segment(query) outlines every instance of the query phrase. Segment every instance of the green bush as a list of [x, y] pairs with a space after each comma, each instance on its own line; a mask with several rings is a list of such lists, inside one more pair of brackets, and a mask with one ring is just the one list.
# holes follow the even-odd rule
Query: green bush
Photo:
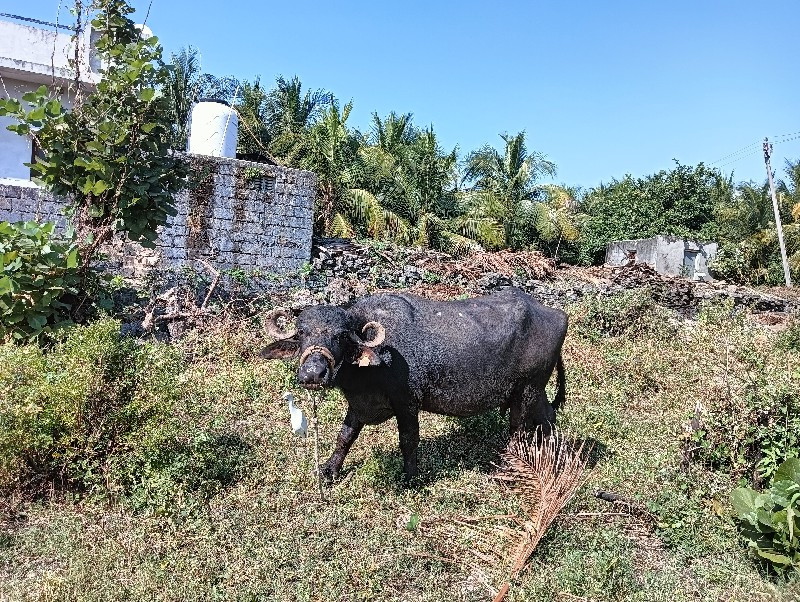
[[731, 493], [731, 503], [734, 509], [737, 525], [752, 554], [779, 573], [786, 573], [793, 570], [800, 570], [800, 459], [794, 458], [783, 462], [775, 473], [771, 487], [763, 493], [744, 487], [736, 489]]
[[202, 405], [195, 403], [188, 380], [184, 376], [184, 359], [179, 349], [165, 344], [144, 344], [120, 335], [120, 323], [107, 318], [82, 327], [75, 327], [47, 354], [34, 344], [0, 346], [0, 491], [17, 489], [34, 495], [51, 486], [80, 495], [115, 499], [126, 498], [138, 505], [167, 510], [171, 499], [181, 498], [181, 492], [206, 498], [233, 478], [235, 467], [247, 449], [236, 438], [216, 431], [207, 423]]
[[699, 317], [701, 328], [695, 332], [715, 333], [715, 339], [703, 343], [715, 345], [719, 375], [707, 374], [711, 387], [708, 398], [702, 401], [706, 409], [699, 418], [700, 425], [689, 437], [690, 455], [702, 464], [729, 472], [734, 479], [758, 482], [771, 477], [786, 459], [800, 456], [800, 397], [796, 394], [800, 387], [800, 356], [789, 347], [771, 344], [762, 334], [748, 326], [743, 313], [734, 313], [733, 303], [704, 307]]
[[732, 358], [733, 367], [727, 376], [729, 380], [727, 391], [716, 399], [711, 400], [707, 412], [703, 415], [701, 427], [690, 435], [695, 458], [711, 467], [729, 471], [734, 478], [745, 478], [757, 481], [771, 477], [785, 459], [800, 456], [800, 399], [796, 393], [800, 388], [800, 371], [787, 369], [787, 363], [768, 357], [766, 352], [751, 348], [731, 351], [738, 357]]
[[800, 352], [800, 317], [794, 317], [785, 331], [781, 333], [777, 340], [777, 348], [784, 350], [788, 350], [796, 352]]
[[644, 288], [606, 296], [596, 295], [588, 298], [571, 308], [571, 328], [589, 340], [596, 341], [606, 337], [635, 336], [666, 334], [675, 330], [670, 321], [669, 311], [657, 305], [649, 291]]
[[37, 338], [41, 333], [49, 333], [69, 323], [70, 304], [66, 297], [76, 294], [80, 279], [78, 267], [78, 250], [73, 242], [57, 240], [54, 236], [54, 223], [20, 222], [16, 223], [0, 222], [0, 340], [12, 338], [16, 340]]

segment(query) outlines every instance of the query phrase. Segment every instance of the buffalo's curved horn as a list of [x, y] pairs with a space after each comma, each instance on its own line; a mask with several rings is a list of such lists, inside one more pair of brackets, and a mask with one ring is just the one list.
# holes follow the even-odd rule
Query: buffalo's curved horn
[[375, 329], [375, 335], [371, 341], [363, 341], [364, 346], [372, 348], [381, 345], [385, 339], [386, 332], [384, 327], [377, 321], [371, 321], [366, 323], [362, 329], [362, 334], [364, 334], [370, 329]]
[[296, 334], [296, 329], [284, 330], [277, 321], [281, 318], [283, 318], [287, 324], [293, 317], [293, 315], [289, 310], [282, 308], [276, 308], [267, 314], [264, 324], [265, 329], [270, 336], [277, 339], [286, 339], [290, 338]]

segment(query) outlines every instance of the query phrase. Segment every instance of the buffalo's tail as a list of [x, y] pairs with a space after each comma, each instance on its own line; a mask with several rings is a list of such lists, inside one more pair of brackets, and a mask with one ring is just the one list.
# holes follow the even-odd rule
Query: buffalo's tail
[[552, 404], [553, 409], [557, 411], [565, 402], [566, 394], [566, 384], [565, 371], [561, 354], [559, 356], [556, 367], [557, 373], [557, 389]]

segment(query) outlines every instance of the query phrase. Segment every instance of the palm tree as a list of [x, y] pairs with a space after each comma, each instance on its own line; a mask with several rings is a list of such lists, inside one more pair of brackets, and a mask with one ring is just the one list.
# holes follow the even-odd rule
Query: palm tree
[[361, 148], [360, 157], [365, 179], [363, 186], [371, 192], [375, 203], [381, 206], [395, 226], [387, 231], [386, 235], [404, 242], [436, 248], [455, 254], [462, 254], [481, 249], [483, 245], [495, 245], [496, 229], [491, 221], [481, 217], [464, 215], [456, 200], [455, 189], [457, 162], [457, 151], [443, 152], [432, 126], [421, 131], [412, 125], [411, 114], [399, 115], [393, 112], [383, 120], [374, 113], [372, 129], [368, 140], [372, 143]]
[[455, 148], [448, 153], [442, 150], [432, 126], [416, 133], [415, 137], [406, 149], [407, 164], [402, 180], [408, 204], [411, 222], [416, 225], [415, 232], [416, 242], [459, 255], [495, 246], [498, 238], [498, 230], [494, 221], [478, 215], [472, 215], [458, 202], [455, 185], [457, 178], [457, 153]]
[[416, 137], [416, 130], [412, 124], [412, 113], [399, 115], [392, 110], [384, 121], [376, 113], [372, 114], [372, 122], [371, 143], [382, 151], [395, 156], [401, 156], [405, 149], [413, 143]]
[[[753, 282], [777, 284], [782, 281], [782, 270], [772, 201], [768, 183], [758, 185], [752, 182], [740, 183], [731, 201], [722, 204], [717, 210], [717, 215], [723, 248], [722, 257], [734, 257], [735, 268], [728, 267], [728, 275]], [[800, 274], [800, 205], [794, 201], [799, 197], [800, 169], [798, 163], [787, 162], [787, 172], [789, 176], [789, 183], [779, 180], [775, 183], [781, 219], [784, 225], [784, 236], [792, 275]]]
[[416, 131], [411, 122], [411, 114], [399, 115], [392, 111], [384, 121], [373, 112], [371, 129], [360, 150], [359, 159], [361, 169], [358, 185], [373, 194], [385, 207], [402, 214], [410, 215], [406, 191], [409, 159], [408, 148], [416, 136]]
[[191, 46], [182, 49], [176, 54], [172, 54], [166, 83], [163, 92], [168, 102], [169, 109], [172, 114], [173, 130], [174, 139], [173, 144], [174, 148], [185, 149], [187, 144], [189, 116], [193, 105], [197, 100], [200, 87], [200, 63], [198, 50]]
[[557, 262], [562, 243], [575, 243], [578, 239], [585, 216], [577, 211], [579, 205], [578, 201], [579, 193], [577, 189], [564, 185], [546, 184], [539, 187], [544, 199], [540, 202], [527, 202], [527, 210], [531, 213], [527, 221], [533, 225], [536, 237], [545, 246], [550, 247], [550, 254]]
[[276, 79], [276, 86], [265, 95], [263, 111], [263, 120], [271, 141], [271, 151], [276, 155], [282, 157], [290, 157], [295, 160], [298, 148], [303, 145], [303, 138], [307, 133], [309, 128], [333, 100], [332, 94], [320, 89], [303, 93], [302, 83], [296, 75], [290, 81], [281, 76]]
[[542, 176], [555, 174], [556, 169], [555, 164], [546, 159], [544, 155], [535, 151], [529, 153], [525, 144], [525, 133], [521, 132], [513, 136], [501, 134], [505, 147], [502, 155], [489, 144], [467, 156], [467, 178], [474, 181], [473, 192], [478, 193], [478, 199], [486, 208], [486, 214], [497, 219], [503, 226], [506, 246], [519, 248], [526, 242], [518, 235], [521, 220], [525, 217], [525, 209], [528, 204], [539, 199], [540, 192], [535, 183]]
[[243, 81], [237, 92], [237, 103], [235, 107], [239, 117], [239, 133], [237, 151], [243, 154], [257, 154], [271, 157], [269, 150], [272, 138], [266, 124], [267, 114], [266, 106], [268, 94], [260, 84], [260, 78], [256, 78], [254, 82]]
[[793, 278], [797, 280], [800, 276], [800, 159], [794, 162], [787, 160], [785, 170], [789, 181], [784, 181], [780, 206], [788, 208], [791, 220], [784, 225], [784, 233], [787, 250], [788, 259]]
[[359, 137], [349, 130], [347, 123], [353, 105], [350, 101], [341, 109], [336, 101], [332, 101], [322, 113], [321, 117], [311, 128], [305, 143], [307, 150], [302, 160], [303, 166], [316, 172], [318, 177], [319, 210], [317, 212], [317, 230], [326, 234], [336, 233], [351, 236], [354, 229], [343, 204], [346, 191], [350, 189], [353, 180], [352, 171], [360, 145]]

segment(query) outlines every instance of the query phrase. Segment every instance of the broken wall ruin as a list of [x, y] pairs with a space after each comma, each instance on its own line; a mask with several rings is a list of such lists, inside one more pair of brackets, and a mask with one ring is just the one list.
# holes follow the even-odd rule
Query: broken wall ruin
[[660, 274], [670, 276], [681, 276], [702, 280], [710, 280], [709, 265], [717, 255], [717, 243], [692, 241], [670, 236], [657, 235], [651, 238], [645, 239], [614, 241], [607, 245], [605, 264], [612, 266], [619, 266], [637, 264], [646, 264]]

